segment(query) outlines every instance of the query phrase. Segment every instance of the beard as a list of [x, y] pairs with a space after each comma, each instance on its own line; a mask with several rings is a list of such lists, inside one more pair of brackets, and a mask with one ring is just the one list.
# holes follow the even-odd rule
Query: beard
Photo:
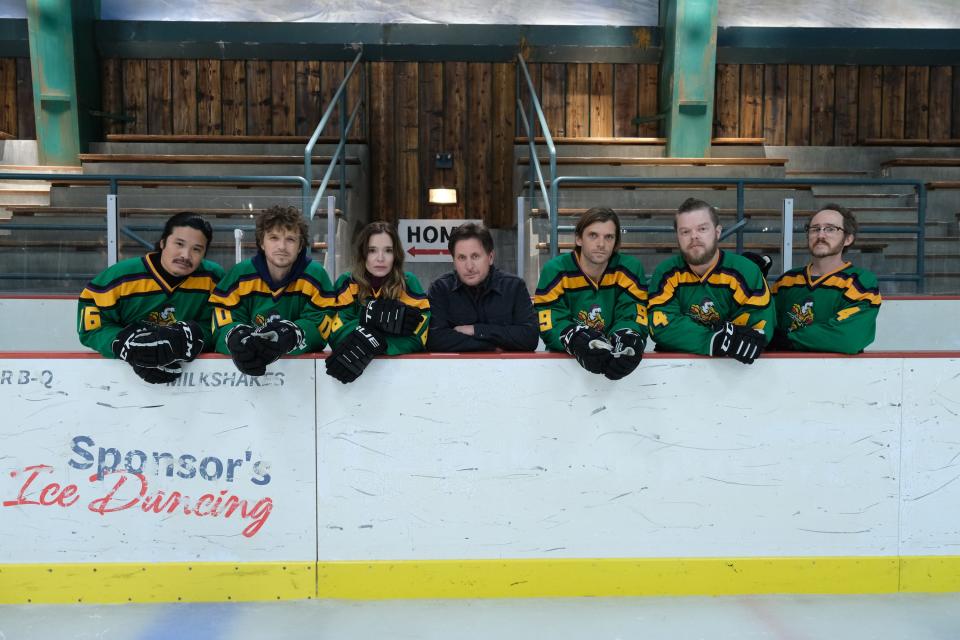
[[715, 257], [717, 250], [717, 244], [715, 243], [706, 243], [688, 250], [681, 249], [681, 253], [686, 263], [691, 266], [701, 266], [710, 263]]

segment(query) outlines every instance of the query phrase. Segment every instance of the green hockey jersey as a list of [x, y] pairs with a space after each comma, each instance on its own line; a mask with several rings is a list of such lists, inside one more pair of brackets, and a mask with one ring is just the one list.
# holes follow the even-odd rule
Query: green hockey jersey
[[552, 258], [542, 269], [534, 298], [534, 307], [537, 312], [541, 337], [549, 351], [565, 351], [560, 339], [561, 333], [571, 325], [578, 324], [595, 329], [607, 335], [616, 330], [626, 328], [634, 330], [645, 338], [647, 331], [647, 293], [642, 265], [636, 258], [618, 253], [613, 254], [599, 282], [595, 282], [581, 270], [576, 251]]
[[112, 344], [119, 332], [129, 325], [141, 321], [161, 325], [173, 324], [179, 321], [197, 321], [202, 329], [207, 350], [212, 348], [210, 327], [211, 309], [208, 299], [216, 284], [224, 276], [224, 270], [212, 261], [202, 260], [197, 269], [175, 286], [167, 282], [150, 260], [159, 261], [159, 252], [142, 257], [123, 260], [109, 267], [93, 279], [80, 294], [78, 304], [78, 333], [80, 342], [107, 357], [114, 358]]
[[835, 271], [813, 278], [809, 267], [794, 269], [783, 274], [773, 285], [778, 330], [784, 333], [791, 348], [799, 350], [833, 352], [857, 354], [874, 341], [877, 316], [881, 302], [876, 276], [870, 272], [847, 263]]
[[[424, 350], [428, 335], [430, 312], [429, 301], [418, 280], [412, 273], [406, 272], [405, 277], [405, 290], [399, 299], [399, 302], [418, 309], [423, 313], [423, 318], [412, 336], [401, 336], [389, 335], [385, 336], [387, 345], [386, 355], [400, 355]], [[339, 277], [335, 287], [338, 311], [333, 326], [333, 332], [330, 338], [331, 345], [335, 347], [359, 324], [359, 314], [367, 300], [359, 300], [359, 290], [350, 273], [346, 272]], [[380, 292], [375, 290], [374, 297], [379, 298]]]
[[331, 281], [322, 265], [311, 260], [303, 251], [283, 281], [274, 284], [262, 253], [237, 264], [217, 286], [211, 297], [217, 351], [229, 355], [226, 337], [232, 327], [238, 324], [261, 327], [276, 316], [296, 323], [304, 332], [305, 346], [290, 352], [294, 354], [323, 350], [329, 336], [336, 309]]
[[728, 321], [741, 326], [748, 326], [764, 333], [768, 343], [772, 337], [775, 324], [775, 311], [768, 286], [760, 270], [752, 261], [737, 254], [720, 250], [716, 263], [701, 276], [695, 275], [681, 255], [674, 256], [659, 264], [650, 280], [649, 325], [650, 333], [659, 351], [679, 351], [709, 356], [712, 337], [716, 330], [715, 325]]

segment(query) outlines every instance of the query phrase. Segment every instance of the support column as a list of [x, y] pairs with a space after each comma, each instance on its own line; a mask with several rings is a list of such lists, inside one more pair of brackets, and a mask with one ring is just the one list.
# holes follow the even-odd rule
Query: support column
[[661, 80], [661, 113], [666, 113], [667, 157], [705, 157], [709, 156], [712, 137], [716, 55], [718, 0], [661, 0], [660, 18], [663, 35], [663, 50]]
[[99, 68], [93, 42], [93, 21], [99, 17], [99, 0], [27, 0], [27, 16], [39, 161], [41, 165], [80, 165], [78, 155], [97, 132], [97, 124], [87, 112], [99, 104]]

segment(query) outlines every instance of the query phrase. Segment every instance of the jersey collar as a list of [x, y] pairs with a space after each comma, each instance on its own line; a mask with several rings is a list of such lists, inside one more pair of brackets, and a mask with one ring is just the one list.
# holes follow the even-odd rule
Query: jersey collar
[[688, 270], [696, 277], [698, 278], [701, 283], [707, 281], [722, 261], [724, 250], [719, 249], [713, 262], [709, 266], [702, 276], [697, 275], [689, 264], [686, 265]]
[[159, 252], [150, 252], [143, 257], [143, 261], [148, 271], [154, 279], [167, 294], [171, 293], [181, 284], [190, 276], [180, 277], [174, 277], [160, 268], [154, 263], [154, 259], [159, 260]]
[[822, 275], [815, 279], [814, 278], [811, 271], [812, 263], [808, 264], [804, 271], [806, 281], [809, 288], [814, 288], [821, 284], [828, 278], [842, 271], [851, 266], [852, 263], [848, 262], [844, 262], [841, 266], [834, 270]]

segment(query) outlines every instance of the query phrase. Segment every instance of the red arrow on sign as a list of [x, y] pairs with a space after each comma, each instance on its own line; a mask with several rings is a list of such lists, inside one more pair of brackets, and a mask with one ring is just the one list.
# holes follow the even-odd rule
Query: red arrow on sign
[[412, 256], [416, 257], [418, 255], [438, 255], [449, 254], [449, 251], [446, 249], [419, 249], [415, 247], [408, 248], [408, 253]]

